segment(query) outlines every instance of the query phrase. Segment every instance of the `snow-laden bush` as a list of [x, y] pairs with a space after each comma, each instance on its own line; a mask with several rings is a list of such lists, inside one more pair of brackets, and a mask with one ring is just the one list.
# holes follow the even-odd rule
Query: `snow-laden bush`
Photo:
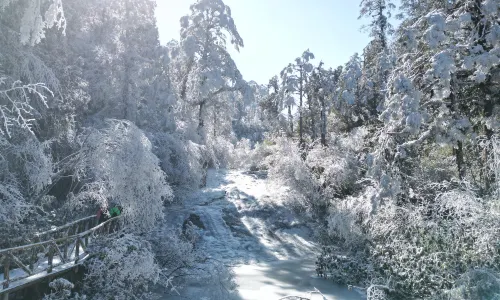
[[485, 269], [475, 269], [469, 271], [461, 276], [455, 283], [455, 287], [446, 293], [450, 300], [470, 300], [477, 299], [500, 300], [500, 279], [498, 274]]
[[0, 197], [3, 201], [0, 210], [0, 221], [12, 224], [20, 222], [24, 217], [28, 210], [26, 208], [34, 205], [39, 193], [51, 183], [52, 170], [53, 164], [48, 149], [49, 143], [44, 143], [37, 140], [36, 137], [22, 129], [18, 128], [12, 128], [12, 132], [15, 133], [15, 137], [8, 138], [4, 135], [0, 134]]
[[276, 150], [276, 148], [270, 142], [266, 141], [262, 143], [255, 143], [254, 147], [251, 146], [252, 142], [247, 139], [242, 139], [236, 143], [231, 156], [231, 162], [230, 166], [233, 168], [240, 168], [250, 170], [265, 170], [269, 169], [269, 161], [272, 155]]
[[472, 291], [465, 285], [473, 285], [465, 272], [478, 268], [499, 271], [500, 219], [497, 209], [491, 201], [484, 201], [469, 190], [452, 188], [445, 184], [443, 188], [448, 188], [430, 201], [400, 206], [388, 203], [374, 213], [372, 201], [376, 194], [375, 188], [369, 188], [360, 196], [346, 198], [343, 203], [331, 205], [329, 219], [329, 232], [338, 248], [325, 246], [318, 260], [318, 272], [341, 283], [370, 286], [372, 278], [391, 278], [393, 293], [405, 298], [418, 297], [438, 299], [447, 290], [451, 290], [450, 295], [465, 295], [454, 299], [494, 299], [468, 296], [493, 290], [492, 280], [481, 285], [478, 278]]
[[257, 166], [257, 168], [262, 169], [269, 169], [270, 164], [269, 163], [270, 158], [271, 160], [271, 156], [274, 152], [275, 147], [273, 143], [267, 140], [264, 140], [264, 142], [255, 144], [252, 154], [252, 164]]
[[339, 283], [347, 284], [366, 285], [368, 284], [367, 280], [373, 276], [373, 271], [366, 248], [369, 242], [369, 237], [367, 230], [373, 212], [372, 199], [375, 195], [375, 188], [368, 186], [361, 194], [354, 196], [349, 196], [343, 199], [335, 199], [331, 204], [329, 210], [327, 219], [328, 223], [327, 238], [322, 238], [325, 244], [322, 248], [322, 252], [319, 256], [317, 262], [318, 273]]
[[58, 278], [49, 283], [49, 287], [51, 288], [52, 292], [49, 294], [44, 296], [43, 300], [84, 300], [88, 298], [84, 295], [80, 295], [76, 292], [73, 296], [71, 291], [74, 287], [74, 284], [67, 280], [63, 278]]
[[331, 280], [339, 284], [353, 285], [358, 284], [362, 285], [365, 284], [365, 280], [372, 274], [370, 265], [368, 264], [368, 260], [364, 257], [362, 253], [358, 253], [358, 255], [346, 255], [342, 253], [341, 248], [329, 246], [324, 246], [316, 262], [316, 271], [320, 276]]
[[307, 157], [306, 162], [310, 169], [314, 171], [316, 177], [324, 190], [323, 192], [328, 198], [341, 197], [352, 194], [356, 189], [357, 181], [359, 177], [360, 169], [360, 165], [355, 153], [347, 149], [339, 147], [332, 147], [328, 148], [316, 147], [310, 151]]
[[189, 191], [199, 188], [203, 178], [203, 171], [204, 165], [207, 159], [204, 155], [204, 147], [189, 140], [182, 139], [179, 136], [167, 133], [156, 133], [151, 135], [151, 139], [154, 146], [152, 151], [159, 157], [161, 167], [167, 176], [167, 181], [174, 191], [175, 194], [178, 199], [183, 199], [184, 194]]
[[182, 238], [182, 233], [171, 229], [165, 230], [160, 229], [152, 232], [148, 237], [152, 246], [152, 248], [156, 254], [157, 261], [162, 269], [162, 275], [165, 275], [167, 278], [188, 272], [198, 262], [202, 260], [202, 255], [194, 248], [194, 244], [189, 240], [185, 238]]
[[85, 263], [87, 271], [84, 281], [84, 287], [86, 294], [90, 295], [92, 299], [98, 300], [119, 299], [137, 299], [148, 293], [148, 288], [159, 280], [160, 268], [157, 264], [154, 253], [149, 242], [140, 237], [131, 234], [119, 235], [113, 235], [102, 239], [93, 244], [88, 250], [90, 257]]
[[270, 159], [271, 166], [269, 170], [269, 177], [276, 185], [287, 187], [287, 192], [282, 196], [286, 201], [298, 210], [306, 209], [308, 212], [312, 212], [313, 206], [321, 201], [320, 186], [313, 173], [301, 156], [298, 146], [285, 139], [278, 139], [276, 142], [276, 151]]
[[[455, 171], [445, 164], [451, 153], [448, 148], [436, 147], [428, 151], [428, 156], [422, 157], [413, 177], [404, 182], [407, 193], [392, 197], [390, 201], [380, 202], [379, 186], [373, 179], [367, 178], [359, 181], [363, 190], [352, 195], [344, 195], [332, 201], [328, 217], [328, 231], [330, 240], [325, 240], [326, 245], [318, 259], [318, 271], [342, 283], [371, 286], [371, 278], [391, 279], [390, 292], [384, 291], [384, 299], [393, 299], [417, 297], [431, 299], [495, 299], [477, 295], [493, 295], [495, 280], [490, 276], [483, 276], [478, 279], [466, 279], [470, 270], [483, 269], [493, 274], [499, 272], [500, 218], [498, 202], [495, 191], [485, 197], [471, 182], [452, 180]], [[495, 165], [490, 157], [489, 169], [494, 173]], [[444, 179], [451, 178], [450, 182], [436, 182], [440, 177]], [[339, 248], [331, 248], [332, 243]]]
[[352, 135], [334, 137], [328, 148], [317, 145], [307, 151], [305, 159], [298, 146], [285, 139], [277, 139], [274, 153], [266, 160], [269, 165], [269, 178], [278, 184], [289, 188], [288, 192], [283, 196], [297, 207], [315, 214], [325, 215], [331, 203], [335, 202], [333, 199], [351, 195], [357, 191], [361, 170], [357, 152], [361, 147], [360, 142], [365, 133], [356, 132]]
[[81, 181], [87, 182], [79, 193], [73, 198], [73, 203], [85, 205], [90, 205], [96, 203], [106, 207], [110, 201], [117, 203], [123, 207], [123, 216], [126, 224], [136, 230], [147, 230], [154, 226], [159, 219], [163, 218], [163, 204], [172, 199], [173, 193], [166, 180], [166, 175], [161, 169], [159, 160], [152, 152], [152, 144], [143, 132], [130, 122], [118, 120], [108, 120], [105, 128], [101, 130], [92, 130], [90, 134], [85, 136], [84, 154], [77, 173]]
[[372, 187], [367, 187], [362, 194], [354, 196], [349, 196], [344, 199], [337, 199], [332, 204], [329, 211], [328, 222], [328, 232], [330, 236], [334, 238], [337, 242], [342, 244], [346, 249], [357, 249], [366, 243], [367, 236], [364, 228], [370, 220], [373, 212], [373, 207], [372, 203], [375, 193], [375, 189]]
[[392, 276], [396, 290], [413, 295], [427, 297], [438, 295], [445, 289], [450, 289], [466, 270], [477, 268], [489, 268], [498, 269], [500, 237], [500, 216], [490, 203], [476, 197], [470, 190], [452, 189], [438, 195], [433, 201], [404, 207], [399, 207], [388, 205], [378, 212], [371, 224], [370, 233], [372, 240], [376, 244], [371, 250], [372, 261], [376, 272], [387, 277]]
[[[188, 285], [191, 286], [195, 283], [201, 283], [205, 286], [209, 286], [212, 288], [205, 290], [203, 296], [209, 299], [233, 299], [231, 296], [235, 288], [233, 275], [231, 269], [222, 262], [209, 256], [204, 249], [197, 247], [196, 241], [192, 239], [191, 233], [199, 228], [193, 225], [186, 228], [189, 229], [184, 232], [170, 228], [161, 228], [150, 233], [148, 236], [160, 268], [160, 279], [158, 283], [166, 288], [168, 293], [176, 294]], [[200, 233], [196, 231], [195, 235]]]
[[253, 162], [251, 143], [249, 139], [244, 138], [237, 142], [232, 152], [230, 164], [231, 168], [250, 168]]
[[217, 136], [216, 138], [212, 138], [207, 140], [206, 147], [206, 154], [208, 158], [208, 166], [218, 168], [223, 168], [227, 167], [230, 163], [231, 159], [231, 155], [234, 148], [233, 144], [229, 140], [222, 136]]

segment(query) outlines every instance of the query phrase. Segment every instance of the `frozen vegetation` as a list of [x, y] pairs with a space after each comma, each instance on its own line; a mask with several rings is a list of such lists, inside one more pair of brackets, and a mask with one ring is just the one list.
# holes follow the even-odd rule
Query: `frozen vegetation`
[[[121, 229], [88, 245], [84, 279], [78, 282], [55, 278], [45, 299], [185, 299], [208, 300], [241, 299], [361, 299], [376, 300], [417, 299], [451, 300], [500, 299], [500, 0], [360, 0], [360, 18], [366, 19], [370, 40], [362, 53], [356, 53], [342, 66], [325, 66], [309, 47], [264, 84], [245, 80], [227, 49], [245, 46], [229, 7], [220, 0], [193, 0], [189, 14], [181, 18], [179, 38], [161, 46], [155, 16], [155, 0], [0, 0], [0, 249], [33, 243], [36, 233], [118, 205], [121, 209]], [[43, 263], [48, 252], [34, 253]], [[391, 16], [399, 18], [398, 26], [391, 25]], [[0, 270], [8, 260], [2, 257]]]

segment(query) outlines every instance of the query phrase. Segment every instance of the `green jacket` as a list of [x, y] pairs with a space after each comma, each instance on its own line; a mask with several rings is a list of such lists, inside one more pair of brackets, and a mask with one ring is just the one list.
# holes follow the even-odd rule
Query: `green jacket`
[[119, 208], [115, 206], [110, 209], [109, 208], [109, 213], [111, 217], [116, 217], [120, 215], [121, 213], [120, 209]]

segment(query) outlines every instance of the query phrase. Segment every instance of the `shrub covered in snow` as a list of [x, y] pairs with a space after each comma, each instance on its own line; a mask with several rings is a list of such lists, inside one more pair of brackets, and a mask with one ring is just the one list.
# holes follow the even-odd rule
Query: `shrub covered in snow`
[[159, 279], [160, 268], [157, 263], [150, 243], [142, 238], [131, 234], [115, 235], [105, 238], [92, 245], [88, 250], [90, 258], [84, 262], [87, 272], [84, 281], [84, 286], [86, 294], [97, 300], [103, 299], [129, 299], [140, 298], [148, 293], [148, 290], [151, 285], [156, 283]]
[[58, 278], [49, 283], [49, 287], [51, 288], [52, 292], [49, 294], [44, 296], [43, 300], [84, 300], [88, 298], [84, 295], [80, 295], [76, 293], [72, 295], [72, 290], [75, 286], [71, 282], [63, 278]]
[[[329, 220], [330, 232], [342, 246], [343, 251], [349, 249], [347, 258], [345, 252], [333, 251], [331, 247], [325, 247], [318, 261], [321, 271], [341, 282], [369, 285], [369, 278], [392, 278], [393, 287], [401, 297], [409, 297], [414, 294], [423, 297], [435, 297], [452, 288], [455, 293], [475, 293], [462, 286], [464, 272], [477, 268], [499, 270], [497, 263], [500, 259], [498, 248], [500, 241], [500, 220], [497, 209], [475, 197], [471, 191], [456, 189], [452, 189], [439, 194], [433, 201], [402, 207], [386, 204], [383, 209], [372, 215], [369, 195], [347, 198], [348, 205], [345, 209], [333, 206]], [[464, 299], [483, 299], [473, 297]]]
[[148, 236], [153, 250], [156, 254], [157, 260], [162, 269], [162, 275], [168, 278], [177, 276], [186, 272], [190, 272], [190, 268], [194, 267], [198, 262], [202, 260], [202, 255], [195, 248], [195, 243], [186, 236], [183, 237], [181, 232], [171, 229], [167, 231], [163, 230], [155, 230]]
[[357, 181], [360, 177], [361, 171], [359, 160], [355, 151], [356, 143], [346, 143], [347, 140], [355, 141], [355, 135], [340, 137], [333, 139], [328, 148], [317, 145], [308, 150], [304, 156], [297, 145], [285, 139], [277, 139], [274, 153], [266, 159], [269, 166], [269, 178], [279, 185], [285, 186], [289, 189], [284, 197], [299, 209], [306, 209], [309, 213], [324, 215], [333, 199], [353, 194], [358, 188]]
[[473, 269], [462, 275], [455, 283], [454, 287], [446, 293], [450, 300], [462, 300], [483, 299], [500, 300], [500, 279], [498, 273], [496, 273], [486, 269]]
[[209, 299], [232, 299], [231, 297], [235, 288], [231, 269], [222, 262], [209, 256], [206, 250], [198, 247], [199, 228], [190, 222], [184, 228], [183, 232], [169, 228], [164, 228], [153, 231], [148, 236], [157, 260], [160, 270], [158, 283], [166, 288], [167, 293], [178, 294], [189, 283], [201, 283], [205, 286], [210, 286], [211, 288], [204, 291], [203, 296]]
[[160, 160], [160, 165], [166, 176], [166, 180], [172, 188], [177, 199], [183, 199], [185, 193], [198, 188], [202, 182], [203, 178], [204, 168], [206, 167], [207, 159], [204, 146], [182, 138], [176, 134], [162, 133], [150, 134], [153, 145], [153, 152]]

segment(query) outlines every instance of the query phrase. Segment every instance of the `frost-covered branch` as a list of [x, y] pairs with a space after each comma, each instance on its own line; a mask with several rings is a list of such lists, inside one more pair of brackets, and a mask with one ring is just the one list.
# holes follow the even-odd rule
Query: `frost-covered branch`
[[[33, 116], [36, 112], [31, 103], [34, 98], [38, 99], [45, 107], [48, 107], [47, 97], [45, 94], [53, 95], [52, 91], [43, 84], [42, 83], [30, 84], [23, 84], [19, 81], [15, 81], [10, 88], [0, 89], [0, 121], [2, 125], [0, 128], [0, 134], [4, 134], [10, 137], [11, 135], [9, 128], [15, 125], [27, 130], [32, 133]], [[0, 80], [0, 86], [4, 81]]]

